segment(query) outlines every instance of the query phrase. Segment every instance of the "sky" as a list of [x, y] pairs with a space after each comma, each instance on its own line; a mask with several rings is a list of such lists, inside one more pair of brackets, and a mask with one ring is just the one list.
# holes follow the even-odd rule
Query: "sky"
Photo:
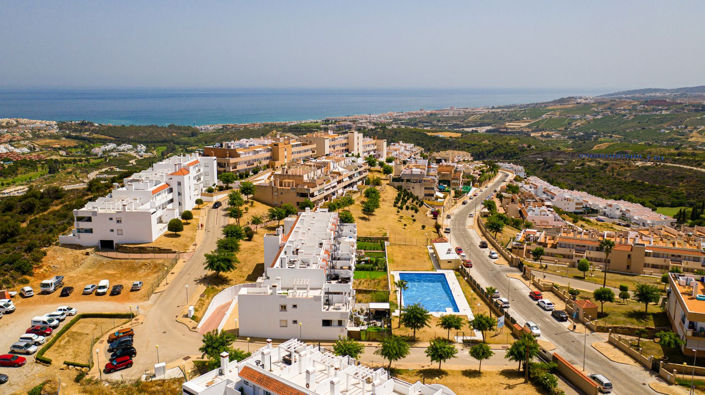
[[129, 1], [22, 1], [0, 0], [0, 88], [107, 88], [148, 87], [171, 88], [477, 88], [624, 89], [705, 85], [705, 1], [660, 2], [656, 1], [371, 1]]

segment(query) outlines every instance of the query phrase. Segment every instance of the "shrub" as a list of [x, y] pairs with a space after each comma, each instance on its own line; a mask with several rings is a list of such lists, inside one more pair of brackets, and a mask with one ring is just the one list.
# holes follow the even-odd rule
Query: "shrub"
[[247, 241], [251, 241], [253, 238], [255, 233], [253, 229], [251, 227], [247, 226], [245, 226], [244, 229], [245, 234], [245, 238]]

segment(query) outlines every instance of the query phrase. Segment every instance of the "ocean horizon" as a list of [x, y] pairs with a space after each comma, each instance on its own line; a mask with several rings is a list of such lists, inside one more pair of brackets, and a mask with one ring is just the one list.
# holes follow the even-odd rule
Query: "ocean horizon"
[[127, 125], [200, 125], [215, 124], [300, 121], [345, 116], [435, 109], [513, 105], [548, 101], [568, 96], [595, 95], [607, 92], [572, 89], [386, 89], [274, 89], [259, 88], [239, 89], [168, 89], [126, 88], [122, 89], [0, 89], [0, 118], [25, 118], [43, 120], [70, 121], [84, 120], [104, 124]]

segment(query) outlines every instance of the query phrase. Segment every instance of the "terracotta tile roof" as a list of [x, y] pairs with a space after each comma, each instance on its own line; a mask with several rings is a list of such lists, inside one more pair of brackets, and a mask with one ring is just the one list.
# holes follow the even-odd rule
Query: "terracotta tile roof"
[[165, 183], [157, 187], [153, 190], [152, 191], [152, 195], [154, 195], [170, 187], [169, 186], [169, 185]]
[[186, 164], [187, 167], [189, 167], [200, 163], [198, 159], [195, 160]]
[[598, 241], [589, 239], [585, 239], [561, 236], [557, 240], [558, 243], [562, 242], [575, 244], [586, 245], [592, 245], [599, 246], [600, 243]]
[[620, 245], [616, 245], [613, 249], [615, 251], [630, 251], [632, 250], [632, 246], [630, 245], [622, 244], [618, 244]]
[[246, 380], [272, 393], [280, 395], [307, 395], [306, 393], [279, 380], [257, 371], [247, 365], [240, 371], [239, 375], [242, 379]]
[[654, 246], [646, 246], [647, 251], [648, 250], [673, 254], [679, 255], [698, 256], [705, 256], [705, 253], [701, 251], [693, 249], [677, 248], [670, 248]]
[[186, 168], [184, 167], [179, 170], [175, 172], [170, 173], [169, 175], [180, 176], [184, 176], [190, 174], [190, 171]]
[[581, 299], [576, 301], [575, 300], [575, 304], [582, 308], [582, 309], [597, 308], [597, 305], [591, 301], [586, 299]]

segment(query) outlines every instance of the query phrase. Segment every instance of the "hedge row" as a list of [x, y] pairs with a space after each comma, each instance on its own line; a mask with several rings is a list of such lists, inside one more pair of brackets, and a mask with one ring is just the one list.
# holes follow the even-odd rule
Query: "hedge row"
[[[44, 345], [35, 356], [35, 360], [40, 363], [51, 364], [53, 360], [44, 356], [45, 352], [67, 331], [77, 322], [81, 319], [86, 318], [124, 318], [131, 319], [135, 316], [131, 313], [83, 313], [77, 315], [54, 335], [51, 340]], [[83, 364], [78, 364], [71, 362], [76, 366], [86, 367]]]

